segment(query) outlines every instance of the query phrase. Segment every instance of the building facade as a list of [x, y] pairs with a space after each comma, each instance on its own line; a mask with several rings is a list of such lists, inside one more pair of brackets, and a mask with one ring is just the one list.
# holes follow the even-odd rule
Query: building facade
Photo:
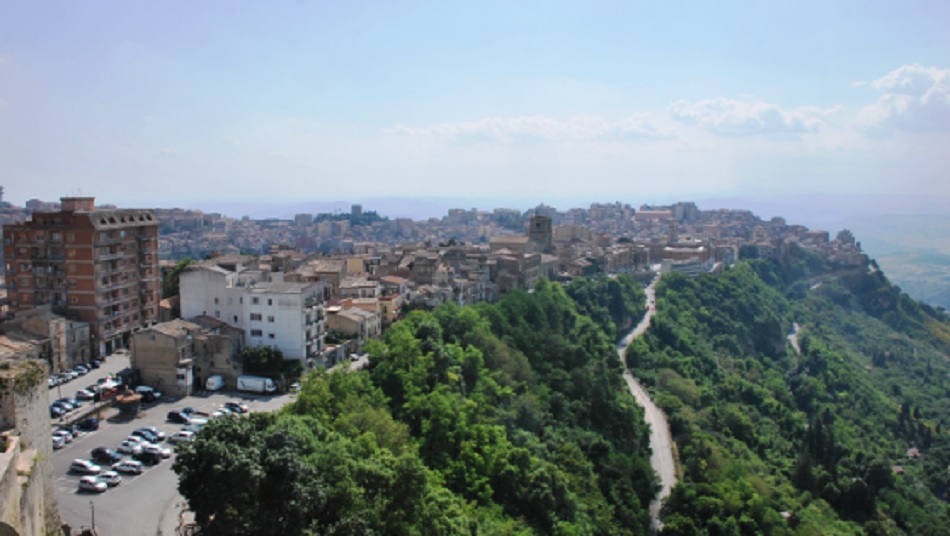
[[158, 264], [158, 220], [153, 211], [140, 209], [96, 209], [93, 197], [61, 198], [61, 211], [33, 213], [32, 220], [3, 226], [5, 270], [11, 313], [47, 305], [70, 320], [89, 323], [91, 346], [95, 355], [104, 355], [127, 346], [132, 331], [158, 321], [161, 288]]

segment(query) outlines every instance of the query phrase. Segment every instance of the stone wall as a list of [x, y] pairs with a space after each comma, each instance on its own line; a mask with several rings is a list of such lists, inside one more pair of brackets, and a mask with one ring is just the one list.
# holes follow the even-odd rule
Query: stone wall
[[37, 360], [13, 361], [0, 361], [0, 429], [6, 438], [7, 447], [0, 457], [0, 520], [23, 536], [55, 534], [59, 531], [60, 521], [53, 485], [52, 449], [50, 439], [50, 422], [47, 409], [48, 395], [46, 385], [47, 367], [45, 362]]

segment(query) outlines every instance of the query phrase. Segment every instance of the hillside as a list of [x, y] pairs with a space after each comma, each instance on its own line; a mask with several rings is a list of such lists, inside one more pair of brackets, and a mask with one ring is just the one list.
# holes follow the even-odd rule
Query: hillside
[[[369, 346], [371, 369], [349, 373], [318, 371], [308, 376], [296, 401], [280, 414], [213, 421], [192, 445], [184, 446], [175, 463], [182, 494], [187, 498], [204, 535], [361, 534], [590, 534], [617, 535], [646, 533], [650, 522], [648, 506], [658, 487], [649, 462], [648, 434], [641, 411], [625, 388], [613, 343], [615, 333], [633, 320], [632, 311], [643, 311], [644, 291], [626, 277], [618, 279], [577, 282], [575, 302], [563, 287], [542, 280], [532, 292], [512, 291], [498, 303], [464, 308], [446, 305], [433, 312], [414, 311]], [[583, 311], [602, 319], [610, 336]]]
[[[675, 275], [663, 278], [657, 289], [657, 311], [652, 329], [628, 351], [628, 365], [655, 391], [657, 400], [668, 412], [684, 475], [664, 508], [665, 534], [945, 534], [950, 521], [946, 504], [950, 442], [946, 432], [948, 363], [946, 354], [950, 325], [942, 314], [907, 297], [888, 282], [881, 270], [834, 272], [820, 259], [795, 248], [781, 261], [743, 261], [719, 277], [703, 276], [695, 280]], [[800, 356], [785, 341], [793, 321], [802, 326]]]

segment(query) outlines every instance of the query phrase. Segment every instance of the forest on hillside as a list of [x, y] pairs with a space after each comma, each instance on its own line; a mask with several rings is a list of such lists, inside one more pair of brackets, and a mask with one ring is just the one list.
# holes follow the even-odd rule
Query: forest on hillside
[[[413, 312], [368, 347], [371, 367], [358, 372], [316, 371], [307, 376], [297, 400], [279, 413], [213, 421], [193, 444], [183, 446], [174, 467], [203, 534], [579, 534], [646, 534], [650, 529], [648, 505], [658, 488], [649, 460], [648, 430], [622, 379], [613, 343], [644, 314], [644, 292], [627, 277], [579, 279], [565, 287], [542, 280], [532, 292], [512, 292], [497, 303]], [[720, 275], [664, 276], [657, 287], [656, 314], [649, 332], [628, 347], [626, 362], [668, 414], [682, 476], [663, 508], [663, 535], [839, 534], [947, 534], [950, 481], [950, 436], [947, 432], [950, 326], [945, 313], [914, 301], [892, 285], [873, 262], [868, 269], [840, 271], [809, 252], [794, 248], [780, 260], [743, 260]], [[795, 323], [800, 352], [787, 341]]]
[[463, 308], [447, 304], [432, 312], [414, 311], [368, 347], [371, 367], [364, 372], [318, 371], [308, 375], [295, 402], [279, 413], [212, 421], [193, 444], [183, 445], [175, 463], [180, 489], [194, 512], [203, 535], [513, 534], [643, 534], [649, 530], [648, 505], [658, 487], [649, 462], [648, 432], [641, 411], [626, 390], [612, 340], [642, 313], [644, 298], [642, 288], [625, 277], [615, 279], [579, 280], [569, 289], [542, 280], [532, 292], [510, 292], [498, 303]]
[[[628, 349], [628, 364], [651, 389], [668, 414], [684, 475], [664, 507], [664, 535], [782, 534], [947, 534], [950, 521], [946, 499], [950, 482], [950, 437], [947, 433], [950, 324], [943, 313], [914, 301], [894, 287], [877, 267], [839, 272], [808, 252], [794, 248], [782, 261], [743, 261], [720, 276], [664, 277], [657, 289], [657, 311], [651, 330]], [[800, 324], [800, 356], [786, 340], [793, 323]]]

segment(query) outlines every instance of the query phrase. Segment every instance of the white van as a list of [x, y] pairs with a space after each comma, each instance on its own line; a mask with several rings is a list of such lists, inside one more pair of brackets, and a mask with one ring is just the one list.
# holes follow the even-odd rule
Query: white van
[[216, 391], [221, 389], [225, 387], [225, 383], [221, 375], [212, 375], [207, 379], [206, 384], [206, 389], [210, 391]]

